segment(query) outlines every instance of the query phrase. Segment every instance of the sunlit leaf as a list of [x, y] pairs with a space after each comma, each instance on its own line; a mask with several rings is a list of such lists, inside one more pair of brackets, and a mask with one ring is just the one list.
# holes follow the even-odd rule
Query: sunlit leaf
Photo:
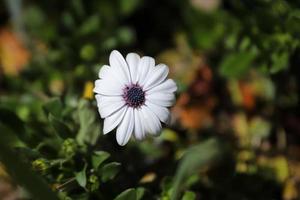
[[183, 200], [195, 200], [196, 198], [196, 197], [195, 193], [190, 191], [186, 191], [183, 196], [182, 199]]
[[145, 189], [141, 187], [140, 187], [136, 189], [136, 200], [142, 200], [145, 193]]
[[133, 200], [137, 199], [137, 197], [135, 189], [131, 188], [132, 189], [128, 189], [124, 191], [115, 198], [114, 200]]

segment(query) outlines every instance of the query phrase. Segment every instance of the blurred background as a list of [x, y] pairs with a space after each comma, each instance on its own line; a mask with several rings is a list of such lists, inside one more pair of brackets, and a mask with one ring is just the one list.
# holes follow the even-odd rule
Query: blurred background
[[[300, 114], [299, 110], [300, 46], [300, 2], [296, 0], [184, 0], [147, 0], [75, 0], [65, 1], [2, 0], [0, 4], [0, 200], [33, 199], [60, 199], [69, 200], [108, 199], [127, 200], [137, 199], [228, 200], [300, 200]], [[126, 147], [118, 147], [113, 133], [102, 136], [102, 122], [98, 114], [93, 92], [93, 84], [102, 65], [108, 63], [109, 53], [117, 48], [123, 55], [132, 52], [155, 57], [157, 63], [166, 63], [170, 69], [170, 77], [176, 81], [178, 88], [176, 105], [172, 109], [172, 124], [164, 128], [160, 136], [140, 142], [132, 140]]]

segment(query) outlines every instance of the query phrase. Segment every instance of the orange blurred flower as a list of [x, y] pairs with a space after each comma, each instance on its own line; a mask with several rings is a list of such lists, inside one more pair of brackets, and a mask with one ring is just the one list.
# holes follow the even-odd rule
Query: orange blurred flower
[[181, 94], [177, 101], [177, 102], [173, 110], [173, 112], [184, 128], [196, 130], [204, 127], [209, 125], [213, 122], [212, 115], [212, 111], [216, 104], [216, 99], [213, 94], [212, 89], [212, 72], [208, 66], [202, 66], [196, 74], [196, 78], [193, 82], [189, 87], [187, 92]]
[[4, 74], [11, 75], [18, 75], [21, 70], [22, 72], [22, 70], [28, 62], [30, 57], [30, 54], [16, 35], [12, 32], [5, 28], [1, 29], [0, 30], [0, 64]]

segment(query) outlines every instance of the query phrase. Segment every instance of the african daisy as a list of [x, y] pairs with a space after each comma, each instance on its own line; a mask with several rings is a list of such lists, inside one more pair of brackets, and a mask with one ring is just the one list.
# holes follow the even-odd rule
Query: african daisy
[[104, 65], [99, 72], [99, 79], [95, 81], [94, 91], [96, 95], [97, 104], [100, 115], [104, 120], [103, 133], [107, 134], [117, 127], [116, 134], [117, 143], [122, 146], [128, 143], [129, 139], [133, 136], [138, 140], [142, 140], [148, 135], [158, 135], [162, 127], [161, 122], [167, 123], [171, 114], [167, 108], [173, 105], [175, 98], [174, 93], [177, 89], [175, 82], [167, 77], [169, 70], [167, 66], [163, 64], [159, 64], [155, 66], [155, 60], [151, 57], [146, 56], [141, 57], [135, 53], [129, 53], [126, 57], [126, 61], [118, 51], [115, 50], [110, 53], [109, 62], [110, 66]]

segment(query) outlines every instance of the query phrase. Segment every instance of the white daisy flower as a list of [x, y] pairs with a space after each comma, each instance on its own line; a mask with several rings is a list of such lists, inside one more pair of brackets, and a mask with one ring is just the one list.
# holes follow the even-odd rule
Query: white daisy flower
[[118, 51], [115, 50], [111, 52], [109, 59], [110, 66], [104, 65], [99, 72], [99, 79], [95, 81], [95, 85], [94, 90], [100, 115], [104, 120], [103, 133], [107, 134], [117, 127], [116, 138], [119, 145], [125, 145], [133, 135], [138, 140], [144, 139], [148, 134], [153, 135], [158, 135], [162, 127], [161, 122], [167, 123], [170, 117], [170, 113], [167, 107], [172, 106], [175, 100], [174, 92], [178, 89], [175, 83], [172, 79], [166, 79], [169, 72], [168, 66], [161, 64], [155, 65], [155, 60], [151, 57], [146, 56], [141, 57], [135, 53], [129, 53], [126, 57], [126, 61]]

